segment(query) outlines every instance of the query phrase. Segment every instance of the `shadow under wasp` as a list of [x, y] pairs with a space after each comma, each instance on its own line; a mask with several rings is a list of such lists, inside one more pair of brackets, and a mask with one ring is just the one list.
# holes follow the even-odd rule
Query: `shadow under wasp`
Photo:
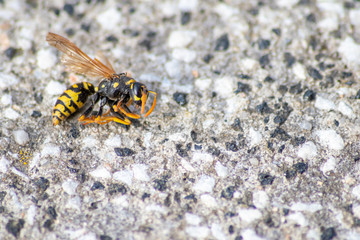
[[[102, 55], [103, 63], [97, 58], [92, 59], [78, 48], [75, 44], [63, 37], [54, 33], [49, 32], [46, 37], [46, 41], [63, 53], [61, 61], [70, 71], [94, 78], [103, 79], [97, 87], [88, 82], [77, 83], [69, 87], [57, 100], [53, 109], [52, 116], [53, 125], [55, 126], [68, 117], [81, 109], [91, 95], [91, 100], [90, 105], [79, 118], [78, 121], [85, 125], [90, 123], [105, 124], [112, 121], [127, 125], [131, 124], [130, 118], [137, 119], [141, 116], [132, 112], [128, 107], [133, 103], [137, 109], [141, 108], [141, 114], [144, 114], [145, 106], [149, 93], [154, 94], [154, 100], [152, 106], [144, 116], [147, 117], [155, 109], [157, 92], [147, 90], [145, 85], [135, 80], [126, 73], [121, 73], [117, 74], [106, 57]], [[93, 111], [94, 107], [100, 101], [99, 111]], [[109, 110], [104, 113], [103, 107], [109, 105]]]

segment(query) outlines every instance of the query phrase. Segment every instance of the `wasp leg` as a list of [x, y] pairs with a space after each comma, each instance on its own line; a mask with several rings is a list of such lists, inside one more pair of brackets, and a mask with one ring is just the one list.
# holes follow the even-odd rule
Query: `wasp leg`
[[149, 109], [149, 111], [143, 116], [146, 117], [151, 114], [151, 113], [154, 109], [156, 104], [156, 101], [157, 93], [152, 91], [148, 91], [153, 94], [154, 94], [154, 99], [152, 107]]
[[103, 108], [107, 103], [108, 99], [106, 97], [102, 97], [100, 101], [100, 105], [99, 110], [96, 116], [95, 121], [96, 123], [102, 116]]
[[126, 125], [130, 125], [131, 123], [131, 121], [125, 117], [118, 113], [114, 111], [115, 110], [111, 108], [110, 111], [116, 116], [103, 116], [105, 115], [100, 116], [100, 118], [97, 117], [94, 122], [100, 124], [104, 124], [108, 123], [112, 121], [120, 123]]
[[[118, 102], [118, 103], [113, 105], [113, 108], [115, 112], [119, 112], [119, 111], [125, 115], [125, 116], [136, 119], [139, 119], [141, 116], [137, 114], [131, 113], [130, 109], [126, 106], [128, 105], [124, 105], [121, 103], [123, 102]], [[122, 107], [120, 106], [122, 105], [124, 106]]]
[[92, 123], [90, 122], [86, 123], [89, 119], [90, 121], [92, 117], [88, 118], [88, 117], [93, 110], [95, 104], [99, 101], [100, 97], [101, 96], [97, 93], [95, 93], [91, 98], [91, 104], [87, 110], [79, 117], [78, 121], [81, 122], [85, 122], [84, 126], [85, 125], [89, 123]]

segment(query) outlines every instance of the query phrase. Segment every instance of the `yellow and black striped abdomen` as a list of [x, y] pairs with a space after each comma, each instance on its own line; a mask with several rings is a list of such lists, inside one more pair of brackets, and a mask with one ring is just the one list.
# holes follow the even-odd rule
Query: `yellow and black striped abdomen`
[[93, 85], [87, 82], [83, 82], [81, 83], [75, 84], [70, 87], [66, 90], [64, 92], [57, 100], [54, 107], [52, 117], [54, 127], [55, 126], [75, 112], [83, 106], [89, 96], [95, 93], [95, 89]]

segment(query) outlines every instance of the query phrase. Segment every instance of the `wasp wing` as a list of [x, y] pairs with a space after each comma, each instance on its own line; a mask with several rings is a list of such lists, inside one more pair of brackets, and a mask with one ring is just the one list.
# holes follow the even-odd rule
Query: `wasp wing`
[[63, 37], [54, 33], [49, 32], [46, 37], [46, 41], [52, 46], [56, 47], [60, 51], [64, 53], [61, 60], [68, 69], [76, 73], [83, 74], [90, 77], [97, 78], [111, 78], [115, 74], [116, 74], [112, 67], [110, 68], [101, 62], [97, 59], [92, 59], [78, 48], [74, 43]]
[[102, 51], [97, 51], [95, 55], [95, 60], [96, 60], [100, 61], [106, 65], [106, 67], [107, 67], [114, 72], [116, 71], [113, 68], [113, 67], [108, 59], [103, 53]]

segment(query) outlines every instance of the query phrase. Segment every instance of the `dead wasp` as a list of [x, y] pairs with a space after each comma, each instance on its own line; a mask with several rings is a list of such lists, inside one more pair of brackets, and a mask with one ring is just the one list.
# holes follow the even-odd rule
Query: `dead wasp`
[[[91, 97], [91, 103], [87, 110], [81, 115], [78, 121], [85, 125], [90, 123], [105, 124], [114, 121], [128, 126], [132, 122], [126, 117], [137, 119], [141, 116], [130, 111], [129, 107], [133, 102], [137, 108], [141, 108], [141, 114], [144, 113], [146, 103], [149, 93], [154, 94], [154, 100], [152, 105], [148, 112], [143, 116], [147, 117], [152, 112], [156, 104], [156, 99], [157, 93], [152, 91], [147, 90], [145, 85], [136, 81], [125, 73], [116, 74], [110, 62], [103, 56], [104, 64], [97, 58], [92, 59], [78, 48], [75, 44], [63, 37], [54, 33], [49, 32], [46, 37], [46, 41], [60, 51], [64, 53], [61, 59], [62, 63], [71, 71], [93, 78], [103, 79], [97, 87], [88, 82], [83, 82], [75, 84], [68, 88], [57, 100], [53, 109], [52, 116], [53, 126], [57, 125], [62, 121], [79, 110], [85, 103], [90, 95]], [[100, 101], [100, 106], [97, 112], [93, 111], [94, 105]], [[109, 110], [103, 114], [103, 107], [109, 105]]]

